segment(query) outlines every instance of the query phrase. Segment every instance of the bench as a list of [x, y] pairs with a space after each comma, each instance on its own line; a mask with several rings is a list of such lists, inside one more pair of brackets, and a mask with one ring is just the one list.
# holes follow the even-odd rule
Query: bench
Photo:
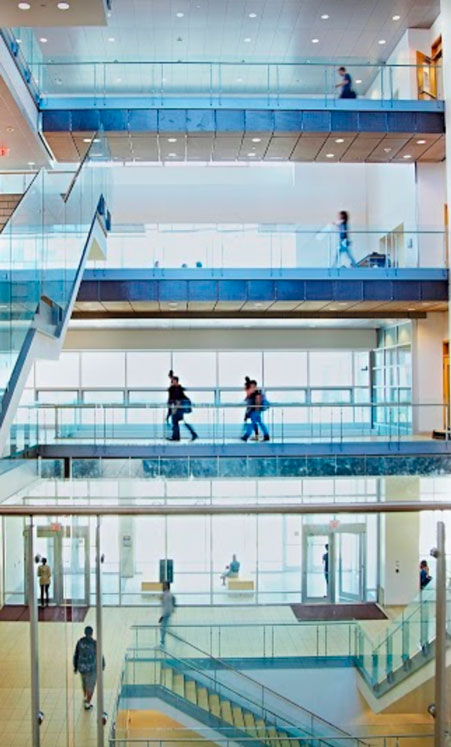
[[228, 590], [233, 591], [255, 591], [255, 586], [254, 581], [251, 579], [227, 578], [227, 586]]
[[154, 581], [142, 581], [141, 584], [141, 592], [161, 593], [163, 590], [163, 583]]

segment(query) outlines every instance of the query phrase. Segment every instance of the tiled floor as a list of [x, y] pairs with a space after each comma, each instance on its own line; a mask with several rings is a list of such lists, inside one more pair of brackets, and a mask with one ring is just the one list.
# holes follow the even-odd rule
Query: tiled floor
[[[83, 710], [79, 677], [73, 673], [71, 660], [75, 645], [86, 624], [95, 625], [95, 611], [90, 610], [84, 623], [47, 623], [39, 625], [41, 706], [46, 718], [41, 728], [41, 747], [91, 747], [96, 746], [96, 709], [88, 714]], [[226, 656], [239, 651], [248, 656], [260, 656], [263, 643], [263, 633], [256, 635], [254, 627], [236, 630], [235, 623], [278, 623], [277, 630], [282, 631], [282, 623], [294, 622], [293, 613], [288, 606], [246, 607], [179, 608], [173, 622], [175, 626], [189, 625], [189, 639], [200, 647], [221, 646], [221, 655]], [[2, 676], [0, 682], [0, 747], [30, 747], [30, 700], [29, 631], [27, 622], [0, 622], [0, 659]], [[105, 698], [105, 709], [109, 714], [113, 713], [126, 648], [133, 642], [132, 624], [157, 625], [159, 608], [104, 608]], [[297, 626], [291, 626], [277, 636], [274, 642], [265, 641], [265, 646], [274, 645], [276, 654], [285, 655], [313, 652], [316, 642], [316, 630], [299, 636]], [[337, 625], [329, 633], [329, 652], [340, 653], [349, 646], [349, 627]], [[230, 633], [219, 642], [217, 637], [213, 642], [211, 630], [200, 626], [229, 623]], [[377, 636], [381, 631], [381, 621], [364, 623], [368, 633]], [[154, 639], [153, 633], [144, 644], [150, 646]], [[108, 735], [111, 723], [105, 728]]]

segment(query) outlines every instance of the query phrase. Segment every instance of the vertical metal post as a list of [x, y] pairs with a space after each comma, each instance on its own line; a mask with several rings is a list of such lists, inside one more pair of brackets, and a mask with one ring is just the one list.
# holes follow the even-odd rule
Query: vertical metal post
[[103, 658], [103, 641], [102, 618], [102, 585], [101, 578], [102, 564], [100, 535], [101, 521], [100, 516], [97, 516], [96, 522], [96, 620], [97, 658], [96, 662], [97, 676], [97, 747], [104, 747], [104, 724], [103, 720], [104, 708]]
[[446, 566], [445, 543], [445, 525], [442, 521], [437, 523], [436, 579], [436, 630], [435, 653], [435, 714], [434, 737], [434, 747], [444, 747], [445, 743], [446, 699]]
[[36, 583], [34, 559], [34, 525], [33, 518], [30, 516], [30, 522], [26, 532], [28, 556], [28, 599], [30, 623], [30, 657], [31, 709], [32, 731], [32, 747], [40, 747], [40, 730], [39, 715], [40, 711], [39, 688], [39, 651], [38, 628], [38, 613], [36, 593]]

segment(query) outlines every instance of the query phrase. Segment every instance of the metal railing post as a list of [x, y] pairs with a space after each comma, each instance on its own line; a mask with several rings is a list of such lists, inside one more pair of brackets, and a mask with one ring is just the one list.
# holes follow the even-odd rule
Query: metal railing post
[[436, 557], [437, 562], [436, 569], [437, 580], [436, 585], [436, 629], [435, 652], [435, 708], [434, 747], [443, 747], [445, 743], [446, 701], [446, 586], [445, 522], [441, 521], [437, 524], [437, 549], [431, 553]]
[[30, 622], [30, 655], [31, 709], [32, 733], [32, 747], [40, 747], [40, 702], [39, 679], [39, 650], [38, 627], [38, 615], [34, 558], [34, 524], [33, 517], [30, 517], [30, 522], [27, 533], [28, 555], [28, 599]]
[[104, 747], [104, 692], [103, 669], [103, 641], [102, 618], [102, 584], [101, 577], [102, 573], [101, 538], [100, 534], [101, 522], [100, 516], [97, 516], [96, 523], [96, 630], [97, 646], [96, 650], [97, 688], [97, 747]]

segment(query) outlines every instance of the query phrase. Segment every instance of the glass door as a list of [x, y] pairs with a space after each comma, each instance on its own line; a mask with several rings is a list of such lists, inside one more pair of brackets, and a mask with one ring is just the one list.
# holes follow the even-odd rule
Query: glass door
[[332, 566], [331, 561], [333, 550], [333, 537], [321, 528], [309, 528], [304, 533], [303, 553], [302, 596], [302, 600], [305, 602], [331, 601], [333, 574], [331, 575]]
[[338, 602], [361, 602], [365, 601], [365, 590], [366, 586], [365, 579], [365, 531], [360, 531], [356, 528], [357, 531], [341, 531], [336, 534], [336, 569], [337, 577], [335, 586], [338, 592], [337, 599]]
[[[56, 522], [49, 525], [42, 525], [37, 527], [35, 541], [35, 555], [37, 592], [39, 596], [39, 588], [37, 572], [39, 564], [42, 558], [46, 558], [51, 570], [51, 577], [49, 589], [49, 605], [68, 606], [72, 605], [89, 606], [90, 588], [89, 561], [89, 532], [88, 527], [66, 526]], [[26, 604], [28, 604], [27, 549], [27, 543], [25, 543], [25, 574]]]

